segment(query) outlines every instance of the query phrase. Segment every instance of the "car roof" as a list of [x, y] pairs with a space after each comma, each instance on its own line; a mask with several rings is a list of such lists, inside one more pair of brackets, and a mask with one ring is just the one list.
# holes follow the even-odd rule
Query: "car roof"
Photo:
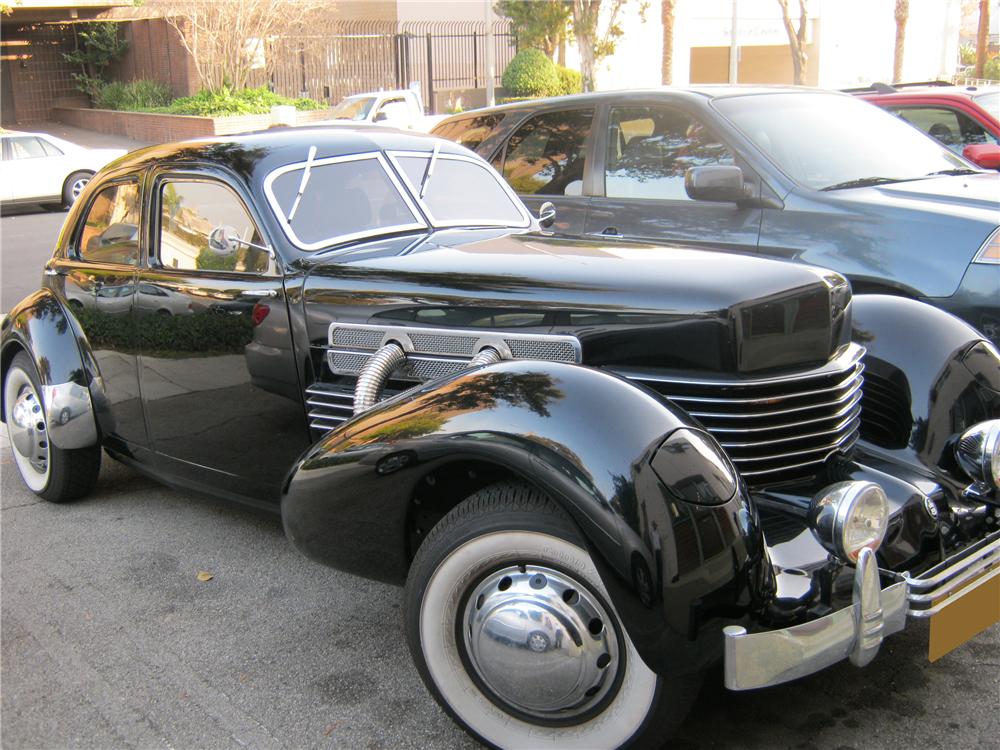
[[399, 130], [377, 125], [361, 125], [357, 126], [278, 128], [240, 135], [222, 136], [156, 145], [134, 151], [118, 162], [118, 166], [133, 167], [156, 161], [202, 162], [213, 163], [232, 168], [239, 173], [264, 168], [268, 171], [278, 166], [305, 161], [310, 147], [315, 146], [317, 159], [388, 150], [397, 151], [431, 151], [436, 143], [442, 153], [471, 155], [467, 149], [447, 140], [419, 132]]

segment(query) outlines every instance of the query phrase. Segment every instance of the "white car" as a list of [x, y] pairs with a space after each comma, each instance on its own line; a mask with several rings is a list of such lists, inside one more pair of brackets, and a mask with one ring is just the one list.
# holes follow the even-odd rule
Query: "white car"
[[446, 116], [425, 116], [419, 97], [412, 89], [399, 90], [372, 92], [355, 95], [345, 98], [332, 109], [330, 114], [333, 121], [342, 122], [377, 124], [406, 129], [412, 129], [427, 132]]
[[0, 133], [2, 156], [0, 160], [0, 202], [5, 204], [30, 203], [69, 205], [76, 199], [93, 174], [110, 162], [128, 152], [123, 149], [89, 149], [44, 133], [7, 132]]

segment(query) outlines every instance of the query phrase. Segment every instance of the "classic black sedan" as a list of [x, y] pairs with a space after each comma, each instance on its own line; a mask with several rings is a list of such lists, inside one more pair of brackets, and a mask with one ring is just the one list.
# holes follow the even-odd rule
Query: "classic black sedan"
[[389, 130], [290, 130], [155, 147], [126, 156], [95, 176], [70, 212], [40, 289], [13, 308], [0, 329], [4, 419], [21, 476], [33, 491], [54, 503], [81, 497], [93, 488], [103, 452], [164, 481], [279, 510], [291, 543], [316, 560], [365, 576], [405, 584], [405, 625], [411, 651], [427, 687], [456, 721], [485, 743], [497, 747], [604, 748], [662, 741], [686, 714], [705, 668], [722, 661], [730, 689], [757, 688], [793, 679], [846, 658], [864, 666], [909, 619], [932, 616], [931, 653], [937, 657], [994, 620], [1000, 573], [1000, 358], [992, 345], [959, 319], [913, 300], [853, 294], [842, 275], [804, 265], [695, 250], [552, 239], [484, 160], [448, 141]]

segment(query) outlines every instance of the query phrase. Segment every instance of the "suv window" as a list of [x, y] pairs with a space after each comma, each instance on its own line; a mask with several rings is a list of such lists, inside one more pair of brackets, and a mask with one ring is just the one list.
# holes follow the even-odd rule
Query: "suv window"
[[493, 114], [466, 118], [445, 124], [435, 131], [434, 134], [451, 140], [472, 150], [476, 150], [482, 142], [486, 140], [498, 126], [503, 117]]
[[213, 237], [213, 231], [225, 227], [224, 236], [236, 235], [245, 242], [264, 247], [265, 243], [252, 218], [238, 196], [228, 188], [217, 182], [188, 180], [170, 180], [162, 183], [160, 189], [160, 219], [158, 253], [159, 262], [163, 267], [187, 270], [207, 270], [266, 273], [272, 269], [269, 252], [245, 244], [232, 251], [227, 244]]
[[85, 218], [78, 245], [78, 256], [87, 261], [136, 265], [139, 255], [139, 192], [137, 183], [130, 182], [108, 186], [99, 191], [91, 203]]
[[911, 106], [896, 106], [889, 109], [896, 115], [934, 137], [951, 150], [960, 154], [966, 145], [975, 144], [997, 143], [997, 139], [992, 136], [977, 122], [962, 112], [943, 107]]
[[712, 165], [733, 165], [733, 154], [703, 127], [700, 122], [683, 111], [669, 107], [616, 107], [611, 110], [605, 172], [605, 193], [607, 197], [689, 200], [684, 187], [685, 173], [689, 167]]
[[588, 109], [540, 114], [530, 119], [517, 130], [508, 141], [502, 171], [504, 178], [519, 194], [556, 195], [582, 195], [585, 160], [584, 146], [590, 131], [594, 110]]
[[48, 144], [41, 139], [33, 136], [24, 136], [20, 137], [14, 137], [9, 139], [13, 159], [35, 158], [54, 155], [58, 155], [61, 153], [55, 147]]

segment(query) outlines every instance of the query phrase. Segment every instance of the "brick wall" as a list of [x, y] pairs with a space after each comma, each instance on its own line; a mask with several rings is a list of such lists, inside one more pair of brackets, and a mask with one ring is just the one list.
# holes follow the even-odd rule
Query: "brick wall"
[[140, 79], [148, 79], [160, 82], [169, 87], [174, 97], [187, 96], [197, 92], [200, 87], [195, 67], [190, 55], [184, 47], [176, 30], [163, 18], [128, 21], [122, 24], [122, 34], [129, 44], [128, 51], [121, 61], [113, 65], [110, 71], [111, 79], [127, 82]]
[[[153, 144], [219, 135], [228, 135], [265, 129], [271, 125], [271, 114], [221, 117], [217, 118], [113, 111], [107, 110], [64, 107], [57, 107], [52, 110], [53, 119], [72, 126], [104, 133], [122, 135], [139, 141]], [[302, 125], [326, 119], [330, 116], [326, 110], [313, 112], [297, 112], [296, 123]]]
[[81, 72], [78, 67], [65, 62], [61, 53], [72, 51], [75, 47], [73, 28], [69, 25], [41, 24], [4, 24], [0, 46], [4, 76], [10, 80], [10, 100], [2, 102], [4, 123], [23, 123], [47, 119], [51, 107], [57, 104], [86, 103], [87, 99], [76, 88], [71, 74]]

